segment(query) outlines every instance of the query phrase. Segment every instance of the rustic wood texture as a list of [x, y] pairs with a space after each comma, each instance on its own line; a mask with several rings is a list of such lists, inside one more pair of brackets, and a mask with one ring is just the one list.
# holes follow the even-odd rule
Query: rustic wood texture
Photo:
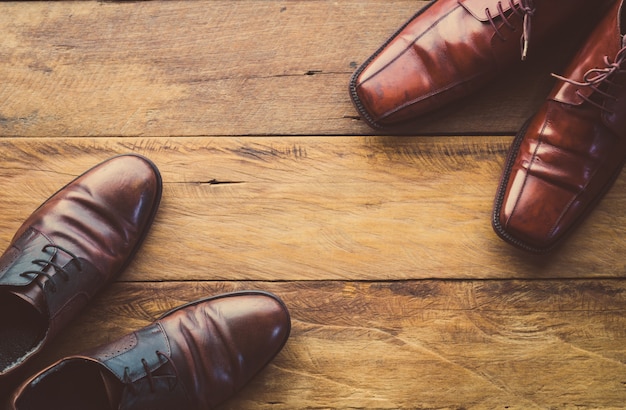
[[[87, 2], [3, 3], [0, 12], [1, 38], [0, 69], [4, 80], [0, 88], [0, 132], [4, 135], [26, 136], [209, 135], [323, 135], [370, 134], [371, 130], [358, 119], [347, 94], [348, 80], [352, 72], [402, 23], [429, 2], [410, 0], [374, 1], [271, 1], [263, 0], [223, 1], [215, 0], [202, 3], [186, 1], [113, 3]], [[456, 106], [445, 116], [438, 115], [416, 127], [413, 133], [500, 133], [515, 131], [541, 102], [552, 82], [549, 73], [562, 64], [553, 51], [564, 47], [553, 48], [539, 52], [535, 61], [515, 67], [487, 88], [479, 104], [465, 102]]]
[[283, 299], [292, 313], [292, 335], [284, 350], [245, 390], [224, 405], [223, 409], [378, 408], [618, 409], [626, 404], [626, 261], [626, 176], [622, 175], [598, 207], [563, 246], [550, 256], [536, 257], [516, 250], [496, 237], [490, 226], [492, 201], [513, 134], [541, 102], [552, 84], [549, 75], [565, 62], [573, 44], [537, 50], [536, 58], [503, 74], [481, 93], [415, 126], [407, 135], [378, 135], [361, 123], [349, 100], [347, 86], [350, 75], [396, 28], [428, 2], [411, 0], [345, 1], [212, 0], [208, 1], [94, 2], [0, 2], [0, 185], [0, 249], [4, 249], [23, 220], [48, 196], [91, 166], [119, 153], [134, 152], [148, 156], [160, 168], [164, 183], [163, 200], [152, 230], [133, 264], [32, 365], [32, 372], [59, 358], [114, 339], [147, 324], [166, 310], [198, 298], [245, 288], [272, 291]]
[[622, 277], [624, 270], [626, 216], [618, 210], [626, 208], [626, 178], [620, 178], [600, 206], [561, 249], [548, 257], [533, 257], [499, 240], [490, 225], [493, 198], [511, 137], [433, 137], [413, 138], [391, 137], [258, 137], [202, 138], [7, 138], [0, 141], [4, 159], [0, 177], [5, 177], [0, 205], [9, 210], [0, 221], [0, 237], [8, 242], [23, 220], [46, 198], [83, 171], [111, 156], [130, 151], [148, 156], [160, 167], [164, 183], [163, 201], [147, 244], [121, 280], [362, 280], [436, 278], [454, 279]]
[[426, 281], [393, 282], [207, 282], [123, 283], [112, 286], [78, 319], [91, 325], [73, 327], [57, 340], [55, 352], [46, 361], [72, 353], [74, 348], [87, 348], [95, 342], [106, 342], [149, 323], [161, 313], [186, 302], [210, 295], [245, 289], [264, 289], [279, 295], [290, 308], [293, 327], [291, 337], [283, 351], [270, 366], [233, 400], [225, 404], [224, 409], [257, 408], [499, 408], [520, 409], [543, 408], [622, 408], [624, 401], [625, 327], [626, 293], [622, 282], [613, 280], [541, 281]]

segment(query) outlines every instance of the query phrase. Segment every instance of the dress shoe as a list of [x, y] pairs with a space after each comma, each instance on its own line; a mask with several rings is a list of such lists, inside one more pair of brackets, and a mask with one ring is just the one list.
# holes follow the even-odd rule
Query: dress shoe
[[39, 352], [84, 307], [94, 294], [126, 267], [145, 237], [156, 213], [161, 195], [161, 176], [153, 163], [137, 155], [121, 155], [105, 161], [73, 180], [34, 211], [17, 231], [8, 248], [0, 258], [0, 379], [8, 379]]
[[213, 408], [230, 397], [272, 360], [285, 344], [290, 332], [290, 320], [288, 310], [280, 299], [266, 292], [248, 291], [211, 297], [180, 307], [166, 314], [152, 324], [122, 338], [85, 354], [62, 359], [25, 382], [17, 389], [10, 401], [10, 410], [62, 409], [67, 410], [131, 410], [201, 410]]
[[578, 27], [575, 19], [599, 7], [605, 0], [434, 0], [414, 16], [358, 69], [351, 78], [349, 89], [352, 100], [363, 120], [373, 128], [390, 128], [429, 113], [451, 102], [469, 95], [492, 80], [494, 76], [515, 62], [519, 62], [541, 45], [549, 35], [566, 23], [571, 27]]
[[535, 252], [546, 252], [553, 248], [579, 224], [608, 190], [621, 171], [626, 155], [626, 43], [626, 17], [621, 0], [612, 6], [566, 69], [563, 75], [555, 75], [557, 82], [537, 114], [529, 120], [516, 137], [509, 154], [494, 206], [493, 227], [500, 237], [518, 247]]

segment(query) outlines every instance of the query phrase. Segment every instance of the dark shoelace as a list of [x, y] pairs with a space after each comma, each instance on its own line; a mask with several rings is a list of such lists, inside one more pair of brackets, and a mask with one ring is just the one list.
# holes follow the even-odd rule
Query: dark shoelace
[[[589, 87], [596, 93], [606, 98], [615, 100], [616, 97], [599, 88], [604, 84], [612, 86], [621, 87], [621, 85], [615, 83], [610, 80], [610, 77], [617, 73], [624, 73], [626, 70], [622, 66], [626, 61], [626, 47], [622, 47], [617, 53], [613, 62], [608, 56], [604, 56], [605, 67], [601, 68], [594, 68], [587, 71], [583, 76], [582, 81], [578, 81], [571, 79], [552, 73], [551, 75], [556, 78], [567, 83], [581, 87]], [[575, 94], [582, 99], [603, 111], [614, 114], [601, 104], [584, 95], [578, 89]]]
[[[522, 36], [520, 39], [521, 55], [521, 59], [525, 60], [528, 53], [531, 31], [531, 20], [536, 11], [533, 0], [519, 0], [519, 4], [512, 0], [508, 0], [511, 10], [517, 15], [523, 17], [523, 31]], [[486, 16], [498, 36], [505, 41], [507, 39], [498, 27], [490, 10], [486, 7], [485, 12]], [[498, 13], [502, 18], [504, 24], [510, 29], [514, 31], [516, 27], [510, 22], [503, 9], [502, 2], [498, 0], [497, 7]]]
[[[28, 270], [20, 273], [20, 276], [24, 277], [35, 276], [35, 278], [41, 276], [48, 278], [50, 285], [49, 285], [52, 292], [57, 292], [57, 285], [53, 278], [54, 274], [45, 272], [43, 270], [49, 267], [53, 267], [55, 271], [54, 273], [59, 275], [66, 282], [70, 280], [68, 273], [65, 271], [64, 267], [54, 262], [41, 259], [36, 259], [31, 262], [36, 265], [40, 265], [43, 269], [39, 270]], [[48, 244], [42, 248], [42, 252], [46, 252], [50, 248], [56, 249], [65, 253], [71, 257], [70, 263], [75, 262], [80, 272], [82, 270], [82, 266], [78, 257], [68, 250], [60, 246], [52, 244]], [[43, 285], [38, 281], [37, 285], [43, 289]]]
[[[176, 387], [178, 380], [178, 372], [174, 364], [169, 357], [160, 351], [156, 350], [155, 353], [159, 359], [159, 363], [163, 358], [165, 363], [170, 363], [173, 374], [155, 376], [151, 370], [145, 358], [141, 358], [141, 362], [147, 377], [150, 390], [153, 394], [156, 392], [155, 377], [173, 379], [173, 383], [168, 383], [169, 390], [172, 391]], [[130, 375], [130, 371], [129, 367], [125, 367], [123, 377], [123, 381], [133, 393], [137, 393]]]

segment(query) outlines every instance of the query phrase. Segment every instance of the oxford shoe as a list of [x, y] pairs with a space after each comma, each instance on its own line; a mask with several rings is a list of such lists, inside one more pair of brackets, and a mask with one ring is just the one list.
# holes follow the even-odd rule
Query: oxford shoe
[[609, 189], [621, 171], [626, 155], [626, 31], [626, 15], [621, 1], [614, 3], [572, 60], [562, 75], [556, 75], [556, 84], [539, 110], [518, 133], [512, 145], [495, 199], [492, 226], [500, 237], [519, 248], [538, 253], [548, 252], [559, 244], [589, 213]]
[[606, 1], [600, 0], [435, 0], [420, 10], [355, 71], [349, 83], [350, 96], [361, 118], [374, 129], [397, 127], [434, 111], [471, 94], [493, 80], [494, 76], [529, 56], [542, 46], [546, 39], [567, 24], [571, 28], [580, 27], [579, 18], [589, 19], [589, 12], [599, 8]]
[[212, 408], [226, 400], [239, 390], [277, 355], [286, 342], [290, 332], [290, 317], [287, 309], [279, 298], [267, 292], [245, 291], [206, 298], [172, 310], [151, 324], [120, 339], [81, 355], [67, 357], [50, 366], [23, 383], [16, 391], [10, 401], [10, 410], [60, 409], [69, 410], [203, 410]]
[[48, 199], [32, 213], [17, 231], [9, 246], [0, 258], [0, 375], [0, 379], [7, 381], [40, 352], [82, 309], [99, 290], [125, 268], [142, 243], [156, 214], [161, 196], [161, 177], [155, 165], [144, 157], [130, 154], [114, 157], [92, 168], [69, 183]]

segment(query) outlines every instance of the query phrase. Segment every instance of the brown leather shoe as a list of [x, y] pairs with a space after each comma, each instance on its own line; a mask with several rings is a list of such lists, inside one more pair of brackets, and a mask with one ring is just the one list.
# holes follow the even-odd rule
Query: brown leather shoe
[[362, 119], [374, 128], [388, 128], [431, 112], [451, 102], [467, 96], [492, 80], [493, 76], [512, 64], [525, 58], [527, 53], [538, 47], [549, 34], [567, 21], [572, 28], [578, 25], [571, 19], [599, 7], [604, 0], [435, 0], [419, 11], [354, 73], [350, 81], [349, 89], [352, 100]]
[[165, 410], [180, 409], [191, 410], [210, 409], [229, 398], [272, 360], [285, 344], [290, 332], [290, 320], [288, 310], [280, 299], [266, 292], [249, 291], [222, 295], [201, 300], [178, 308], [166, 314], [152, 324], [125, 337], [86, 354], [65, 358], [26, 381], [12, 397], [10, 408], [16, 410], [59, 409], [84, 409], [97, 410], [128, 409]]
[[626, 17], [621, 1], [614, 4], [572, 61], [563, 76], [559, 76], [556, 84], [538, 113], [525, 125], [514, 141], [495, 200], [493, 226], [499, 236], [518, 247], [535, 252], [546, 252], [556, 245], [588, 214], [610, 187], [621, 171], [626, 155], [626, 42], [624, 38], [626, 31]]
[[146, 159], [137, 155], [125, 155], [112, 158], [86, 172], [57, 192], [32, 213], [16, 233], [9, 247], [0, 258], [0, 336], [0, 379], [7, 379], [32, 358], [72, 319], [99, 290], [126, 266], [137, 251], [147, 233], [157, 210], [161, 195], [161, 178], [156, 166]]

